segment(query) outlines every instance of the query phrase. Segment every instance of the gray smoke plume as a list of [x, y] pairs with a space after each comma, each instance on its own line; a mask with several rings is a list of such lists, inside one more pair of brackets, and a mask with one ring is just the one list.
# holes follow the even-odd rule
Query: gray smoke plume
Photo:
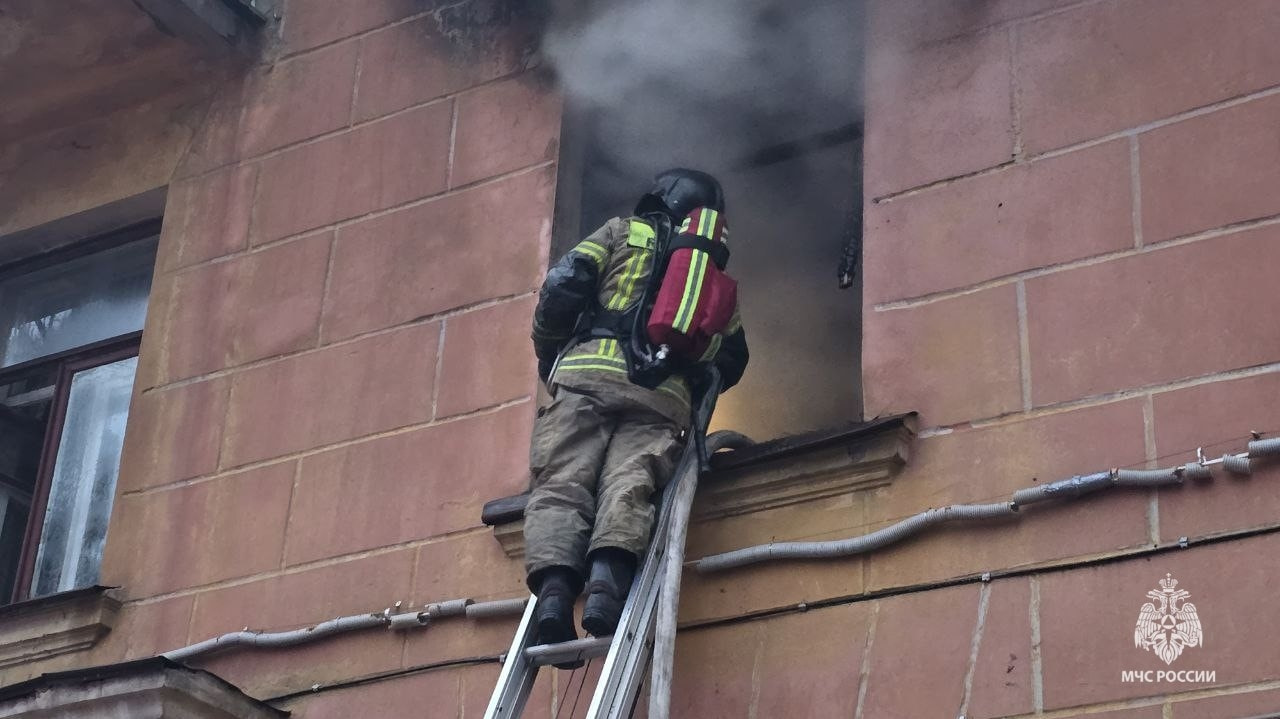
[[804, 138], [848, 124], [859, 116], [861, 67], [860, 4], [854, 0], [814, 0], [794, 3], [775, 0], [562, 0], [554, 6], [542, 49], [572, 104], [584, 116], [605, 156], [621, 173], [647, 175], [676, 159], [712, 170], [728, 170], [759, 149]]
[[752, 352], [752, 363], [741, 386], [723, 398], [716, 422], [767, 438], [859, 419], [859, 289], [840, 292], [835, 279], [843, 217], [861, 198], [860, 152], [863, 8], [859, 0], [558, 0], [551, 4], [541, 51], [567, 98], [570, 118], [563, 139], [567, 155], [580, 145], [581, 207], [573, 225], [584, 235], [612, 215], [626, 215], [655, 172], [676, 165], [713, 172], [726, 187], [732, 255], [729, 271], [740, 282], [740, 297]]

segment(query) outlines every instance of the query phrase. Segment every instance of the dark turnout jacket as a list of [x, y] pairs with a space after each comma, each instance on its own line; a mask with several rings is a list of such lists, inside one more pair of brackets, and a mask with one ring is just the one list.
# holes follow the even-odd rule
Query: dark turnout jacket
[[[551, 268], [543, 284], [534, 317], [532, 338], [542, 373], [551, 384], [584, 391], [621, 393], [639, 400], [674, 421], [687, 426], [690, 416], [691, 394], [689, 378], [675, 373], [652, 391], [629, 382], [626, 361], [618, 339], [590, 338], [580, 341], [573, 336], [581, 314], [599, 309], [623, 313], [639, 303], [655, 262], [655, 230], [646, 220], [634, 218], [614, 218], [573, 248]], [[735, 309], [732, 322], [722, 335], [716, 337], [703, 360], [713, 362], [722, 374], [724, 390], [739, 382], [750, 358], [739, 312]], [[559, 353], [572, 342], [578, 342], [566, 352], [552, 378], [545, 376]]]

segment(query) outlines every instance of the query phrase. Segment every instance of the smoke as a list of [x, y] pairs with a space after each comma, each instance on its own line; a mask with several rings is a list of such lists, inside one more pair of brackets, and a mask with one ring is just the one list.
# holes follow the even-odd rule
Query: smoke
[[555, 73], [570, 110], [562, 146], [580, 145], [580, 169], [561, 168], [582, 177], [580, 218], [574, 218], [574, 235], [586, 234], [610, 216], [627, 214], [655, 172], [677, 165], [713, 172], [725, 185], [732, 240], [729, 272], [737, 279], [753, 359], [741, 386], [722, 398], [716, 425], [744, 430], [760, 439], [838, 424], [860, 418], [858, 290], [840, 292], [836, 282], [842, 220], [849, 207], [861, 203], [862, 0], [559, 0], [552, 3], [541, 55]]
[[581, 113], [608, 163], [620, 174], [647, 176], [677, 161], [722, 172], [763, 147], [804, 138], [845, 124], [857, 116], [861, 74], [857, 1], [813, 0], [800, 3], [771, 0], [658, 0], [606, 1], [562, 0], [554, 6], [542, 50], [572, 105]]

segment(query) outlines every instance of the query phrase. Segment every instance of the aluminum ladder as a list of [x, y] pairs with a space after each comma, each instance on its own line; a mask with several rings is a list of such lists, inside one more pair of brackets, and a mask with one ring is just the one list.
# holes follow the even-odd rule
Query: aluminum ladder
[[677, 517], [673, 509], [674, 502], [667, 501], [682, 483], [694, 483], [708, 461], [705, 433], [721, 385], [719, 374], [712, 369], [694, 415], [693, 434], [670, 481], [665, 488], [648, 550], [634, 581], [614, 635], [610, 637], [590, 637], [551, 645], [536, 645], [536, 595], [530, 597], [510, 647], [506, 655], [484, 719], [513, 719], [521, 717], [540, 668], [552, 664], [606, 657], [585, 719], [626, 719], [632, 715], [653, 651], [653, 637], [669, 536], [676, 522], [687, 522], [687, 516]]

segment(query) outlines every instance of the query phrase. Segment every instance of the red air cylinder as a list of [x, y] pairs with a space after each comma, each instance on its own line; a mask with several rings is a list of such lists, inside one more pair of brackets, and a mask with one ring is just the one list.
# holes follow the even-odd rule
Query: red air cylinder
[[664, 274], [646, 327], [649, 340], [656, 345], [667, 345], [676, 356], [695, 361], [703, 360], [715, 336], [725, 331], [732, 320], [736, 305], [736, 281], [722, 271], [729, 255], [726, 243], [727, 229], [723, 214], [709, 208], [697, 208], [691, 212], [684, 222], [679, 235], [672, 241]]

